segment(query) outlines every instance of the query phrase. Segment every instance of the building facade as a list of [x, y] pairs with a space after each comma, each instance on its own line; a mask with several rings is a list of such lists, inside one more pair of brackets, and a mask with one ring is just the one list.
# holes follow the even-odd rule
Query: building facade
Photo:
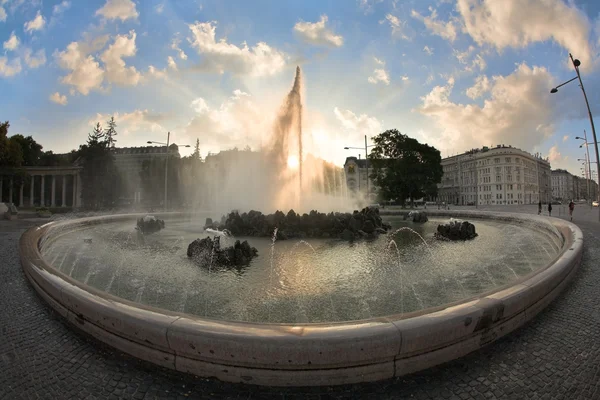
[[344, 171], [346, 179], [346, 185], [349, 196], [356, 196], [360, 194], [366, 196], [368, 186], [370, 195], [372, 200], [376, 198], [378, 190], [372, 179], [369, 176], [372, 171], [369, 166], [369, 170], [367, 173], [367, 159], [361, 159], [351, 156], [353, 157], [347, 157], [344, 164]]
[[541, 157], [511, 146], [499, 145], [495, 147], [484, 147], [480, 149], [473, 149], [461, 154], [442, 159], [443, 175], [442, 180], [438, 187], [438, 201], [458, 205], [478, 205], [482, 204], [491, 205], [536, 204], [540, 201], [547, 202], [551, 200], [551, 172], [550, 163]]
[[[568, 202], [571, 200], [596, 200], [598, 195], [598, 185], [596, 181], [576, 176], [563, 169], [557, 169], [552, 171], [552, 191], [553, 199], [562, 202]], [[588, 184], [589, 186], [589, 194], [588, 191]]]
[[[131, 147], [115, 148], [113, 152], [115, 164], [119, 171], [123, 179], [124, 184], [122, 197], [129, 199], [134, 203], [140, 203], [142, 199], [142, 187], [140, 177], [140, 173], [142, 169], [142, 165], [144, 161], [150, 161], [154, 159], [159, 159], [164, 161], [167, 155], [167, 146], [144, 146], [142, 147]], [[179, 158], [180, 156], [177, 145], [169, 145], [169, 155]]]

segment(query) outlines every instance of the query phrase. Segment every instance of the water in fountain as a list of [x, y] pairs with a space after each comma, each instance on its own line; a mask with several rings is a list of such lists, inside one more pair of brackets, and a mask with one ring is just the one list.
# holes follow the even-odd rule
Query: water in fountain
[[[505, 224], [492, 221], [477, 222], [478, 238], [467, 242], [446, 242], [431, 240], [437, 224], [446, 221], [433, 218], [426, 224], [418, 224], [391, 217], [386, 219], [393, 225], [395, 236], [382, 235], [379, 239], [349, 243], [331, 239], [306, 239], [301, 242], [277, 240], [277, 231], [269, 238], [245, 238], [260, 252], [246, 268], [215, 268], [214, 263], [203, 268], [187, 258], [184, 243], [189, 243], [202, 234], [200, 221], [185, 219], [167, 220], [165, 229], [147, 237], [145, 243], [136, 243], [131, 222], [114, 222], [70, 232], [62, 232], [42, 247], [42, 256], [63, 272], [91, 286], [129, 300], [163, 308], [217, 319], [293, 323], [352, 320], [414, 311], [470, 297], [515, 280], [545, 265], [556, 256], [553, 240], [546, 235], [526, 228], [508, 231]], [[81, 237], [92, 238], [91, 244], [84, 242]]]

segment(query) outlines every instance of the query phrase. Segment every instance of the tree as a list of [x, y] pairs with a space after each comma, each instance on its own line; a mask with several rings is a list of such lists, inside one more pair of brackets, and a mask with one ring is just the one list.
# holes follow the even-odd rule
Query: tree
[[20, 134], [10, 136], [10, 140], [13, 140], [17, 142], [21, 148], [23, 159], [22, 166], [35, 166], [42, 165], [41, 160], [44, 153], [42, 150], [44, 148], [38, 143], [30, 136], [25, 137]]
[[105, 139], [105, 134], [99, 122], [98, 121], [96, 125], [93, 129], [92, 133], [88, 135], [88, 145], [91, 143], [95, 144], [98, 143], [103, 142]]
[[200, 154], [199, 139], [197, 138], [196, 142], [192, 156], [193, 159], [199, 160], [201, 161], [202, 159]]
[[396, 128], [379, 134], [373, 138], [375, 145], [369, 156], [369, 162], [372, 167], [371, 177], [379, 188], [384, 199], [396, 199], [404, 206], [406, 199], [414, 200], [426, 196], [437, 196], [437, 184], [441, 182], [443, 172], [440, 152], [434, 147], [420, 143], [415, 139], [402, 134]]
[[115, 147], [116, 139], [113, 138], [118, 135], [116, 129], [117, 125], [115, 121], [113, 116], [111, 116], [110, 120], [106, 122], [108, 126], [105, 130], [104, 133], [106, 138], [108, 142], [108, 145], [111, 149]]
[[101, 127], [100, 123], [97, 123], [91, 134], [88, 134], [88, 140], [86, 144], [80, 146], [78, 153], [82, 160], [83, 169], [81, 173], [82, 181], [82, 191], [83, 203], [88, 208], [97, 209], [114, 206], [120, 191], [121, 180], [109, 147], [109, 143], [105, 134]]

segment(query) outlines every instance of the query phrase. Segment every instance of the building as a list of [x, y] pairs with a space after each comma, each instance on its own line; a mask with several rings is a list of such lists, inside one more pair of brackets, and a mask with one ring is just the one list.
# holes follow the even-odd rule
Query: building
[[547, 202], [551, 200], [551, 174], [550, 163], [538, 154], [534, 155], [515, 147], [503, 145], [498, 145], [494, 147], [484, 147], [480, 149], [473, 149], [461, 154], [442, 159], [443, 175], [442, 180], [438, 187], [438, 201], [458, 205], [477, 205], [482, 204], [491, 205], [536, 204], [540, 201]]
[[577, 192], [575, 183], [577, 178], [564, 169], [556, 169], [552, 171], [552, 196], [554, 200], [561, 201], [568, 201], [577, 197], [575, 192]]
[[[122, 198], [130, 199], [134, 203], [140, 203], [142, 198], [142, 187], [140, 177], [140, 173], [142, 169], [143, 162], [156, 159], [165, 160], [167, 153], [167, 146], [144, 146], [142, 147], [131, 147], [115, 148], [113, 152], [115, 164], [119, 171], [124, 183]], [[173, 144], [169, 146], [169, 155], [179, 158], [180, 156], [177, 145]]]
[[354, 196], [360, 193], [364, 196], [367, 192], [367, 185], [369, 188], [369, 192], [372, 198], [376, 197], [377, 188], [370, 176], [369, 176], [372, 171], [367, 172], [367, 159], [361, 159], [351, 156], [353, 157], [347, 157], [344, 164], [344, 171], [346, 179], [346, 185], [349, 195]]

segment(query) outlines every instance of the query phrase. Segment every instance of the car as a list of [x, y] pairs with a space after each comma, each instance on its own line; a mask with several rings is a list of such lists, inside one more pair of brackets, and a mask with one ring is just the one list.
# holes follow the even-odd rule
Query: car
[[599, 202], [597, 201], [593, 201], [592, 204], [593, 207], [597, 207], [599, 206]]

